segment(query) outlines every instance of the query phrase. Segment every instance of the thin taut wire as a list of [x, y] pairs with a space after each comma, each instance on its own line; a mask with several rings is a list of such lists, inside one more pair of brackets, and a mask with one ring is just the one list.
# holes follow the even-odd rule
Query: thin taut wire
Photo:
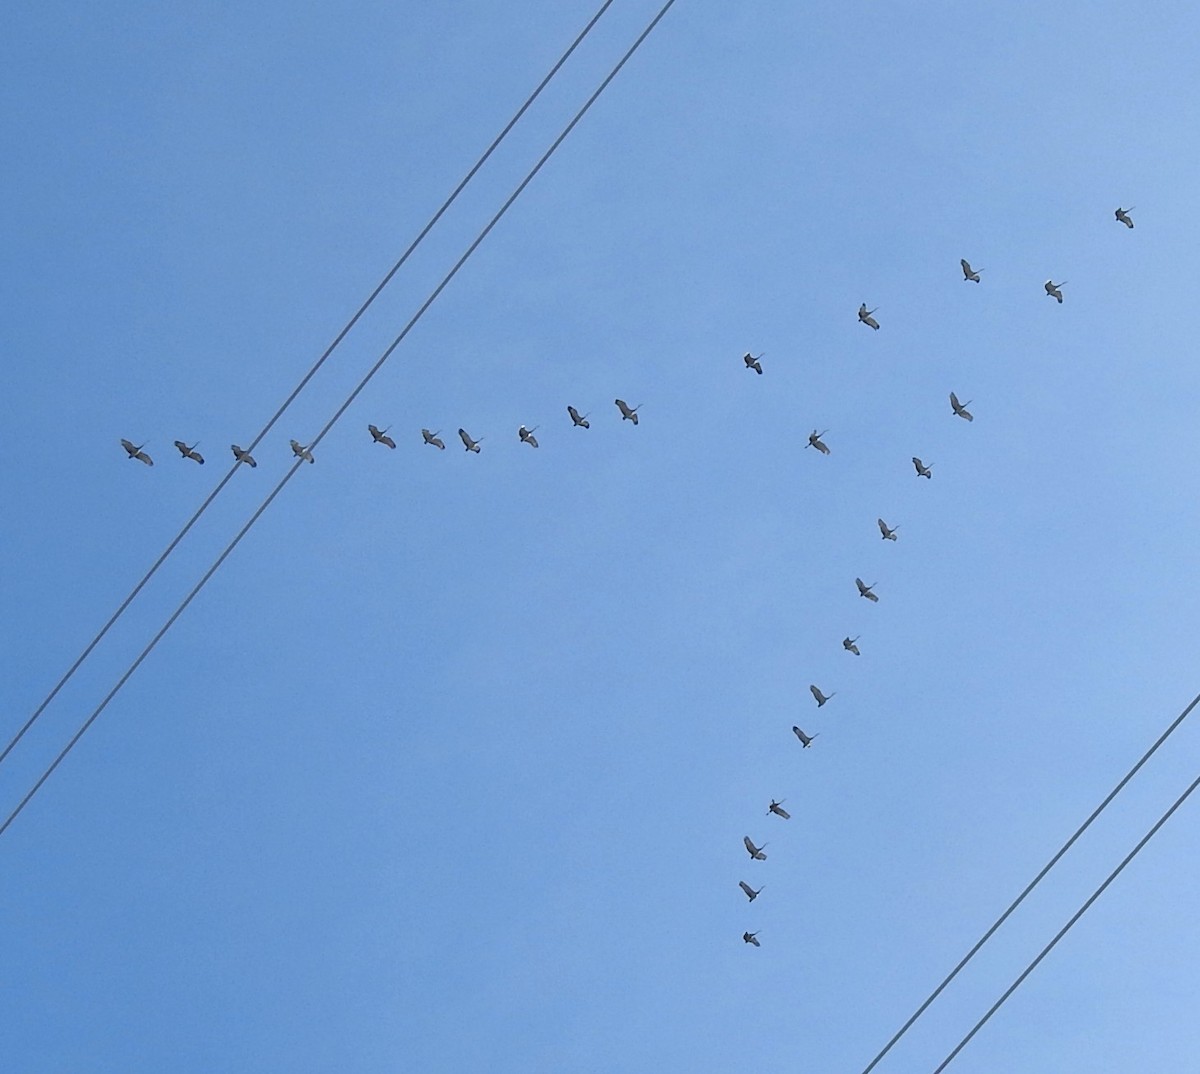
[[864, 1069], [861, 1074], [869, 1074], [988, 941], [1129, 782], [1200, 702], [1198, 694], [1174, 720], [1042, 869], [992, 925]]
[[[592, 29], [614, 0], [605, 0], [587, 24], [411, 243], [259, 433], [245, 451], [252, 452], [268, 433], [428, 234]], [[241, 462], [237, 461], [170, 543], [0, 754], [0, 765], [100, 642], [228, 483], [239, 468]]]
[[934, 1069], [933, 1074], [940, 1074], [1032, 972], [1142, 849], [1174, 813], [1200, 785], [1200, 776], [1198, 776], [1076, 912], [941, 1063]]
[[[668, 0], [659, 11], [472, 243], [309, 445], [309, 451], [319, 444], [370, 381], [546, 163], [676, 1]], [[0, 826], [0, 837], [5, 833], [16, 818], [170, 628], [297, 471], [303, 460], [297, 459], [290, 469], [172, 614], [102, 701], [80, 727], [11, 813]]]

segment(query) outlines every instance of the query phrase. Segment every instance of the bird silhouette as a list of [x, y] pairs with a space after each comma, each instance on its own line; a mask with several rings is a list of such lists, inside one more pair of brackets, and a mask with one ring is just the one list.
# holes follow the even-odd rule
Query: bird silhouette
[[131, 459], [136, 459], [149, 466], [155, 465], [150, 455], [143, 451], [144, 444], [135, 446], [128, 440], [123, 438], [119, 441], [127, 453], [127, 457]]
[[368, 429], [373, 439], [373, 442], [382, 444], [389, 448], [394, 449], [396, 445], [392, 437], [386, 435], [388, 429], [380, 430], [372, 424], [368, 424]]
[[193, 460], [199, 464], [203, 465], [205, 461], [203, 457], [194, 449], [198, 446], [198, 442], [189, 447], [184, 441], [176, 440], [174, 444], [181, 454], [182, 458]]

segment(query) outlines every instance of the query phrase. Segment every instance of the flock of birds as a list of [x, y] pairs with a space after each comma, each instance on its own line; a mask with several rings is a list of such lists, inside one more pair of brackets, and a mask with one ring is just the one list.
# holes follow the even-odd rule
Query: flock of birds
[[[154, 461], [145, 450], [145, 443], [137, 444], [122, 437], [121, 444], [127, 457], [154, 467]], [[174, 440], [181, 458], [188, 458], [204, 467], [204, 457], [198, 450], [199, 442], [190, 445], [183, 440]], [[395, 449], [396, 441], [388, 436], [388, 429], [368, 424], [373, 442]], [[618, 398], [613, 401], [620, 413], [620, 420], [637, 423], [637, 413], [641, 406], [633, 407]], [[432, 448], [444, 451], [446, 446], [441, 431], [431, 432], [422, 427], [421, 439]], [[950, 394], [950, 406], [959, 417], [971, 422], [970, 399], [962, 404], [952, 390]], [[874, 317], [877, 310], [868, 310], [864, 301], [858, 308], [858, 321], [877, 331], [881, 326]], [[252, 455], [234, 443], [228, 447], [236, 461], [250, 467], [259, 466]], [[461, 427], [457, 434], [465, 450], [479, 454], [482, 437], [477, 440]], [[1062, 305], [1062, 288], [1067, 286], [1066, 279], [1060, 284], [1048, 279], [1043, 285], [1047, 296]], [[570, 406], [566, 410], [575, 428], [592, 428], [587, 415]], [[959, 258], [964, 280], [979, 284], [979, 275], [984, 269], [973, 269], [966, 258]], [[532, 448], [539, 445], [534, 433], [539, 427], [528, 428], [522, 425], [517, 431], [517, 438]], [[292, 439], [292, 454], [306, 462], [316, 462], [309, 447]], [[821, 438], [825, 434], [812, 429], [807, 446], [828, 455], [829, 447]], [[762, 355], [746, 353], [742, 358], [746, 368], [762, 375]], [[1131, 204], [1128, 209], [1117, 209], [1114, 216], [1128, 228], [1133, 228], [1133, 218], [1128, 215], [1137, 207]], [[912, 464], [921, 478], [932, 478], [931, 469], [914, 454]], [[863, 583], [859, 581], [859, 593], [871, 600], [877, 599]], [[885, 532], [884, 538], [895, 541], [895, 535]], [[881, 517], [880, 528], [887, 530]]]
[[[136, 445], [128, 439], [120, 439], [128, 458], [153, 466], [153, 458], [144, 450], [146, 443]], [[182, 458], [204, 465], [205, 459], [197, 450], [198, 444], [175, 439], [174, 445]], [[390, 427], [381, 429], [369, 423], [367, 429], [373, 442], [395, 450], [396, 442], [388, 433]], [[972, 401], [961, 402], [952, 390], [949, 399], [952, 414], [970, 423], [974, 416], [967, 408]], [[805, 444], [826, 457], [832, 453], [822, 438], [829, 432], [814, 429]], [[623, 420], [637, 425], [640, 406], [632, 407], [617, 397], [614, 402]], [[746, 834], [742, 842], [752, 861], [766, 861], [765, 843], [759, 846]], [[875, 331], [881, 327], [874, 315], [877, 311], [862, 303], [858, 311], [858, 321]], [[466, 452], [480, 454], [482, 438], [475, 439], [461, 426], [457, 431]], [[565, 408], [574, 428], [590, 429], [589, 415], [580, 413], [572, 404]], [[230, 448], [237, 463], [255, 468], [258, 464], [249, 451], [231, 443]], [[877, 583], [868, 584], [856, 576], [855, 583], [859, 596], [873, 603], [880, 599], [874, 592]], [[311, 463], [316, 462], [310, 447], [290, 439], [291, 451], [296, 458]], [[540, 445], [534, 434], [539, 427], [530, 428], [522, 424], [517, 431], [519, 441], [536, 449]], [[446, 447], [439, 432], [421, 428], [423, 444], [442, 450]], [[980, 283], [982, 270], [973, 268], [966, 259], [959, 259], [965, 282]], [[825, 694], [815, 683], [808, 688], [819, 710], [831, 701], [837, 693]], [[762, 376], [762, 356], [746, 352], [742, 359], [746, 369]], [[876, 518], [881, 539], [896, 542], [898, 526], [891, 526], [882, 518]], [[1047, 296], [1063, 304], [1062, 288], [1067, 280], [1057, 284], [1048, 278], [1043, 285]], [[791, 815], [783, 808], [783, 801], [772, 798], [766, 814], [788, 821]], [[795, 724], [791, 729], [803, 748], [810, 748], [818, 734], [809, 734]], [[932, 479], [932, 467], [913, 455], [912, 462], [917, 477]], [[756, 889], [743, 879], [737, 884], [752, 904], [764, 890], [762, 886]], [[861, 656], [857, 637], [846, 636], [842, 641], [843, 650], [857, 657]], [[1131, 208], [1117, 208], [1114, 215], [1118, 222], [1132, 230]], [[758, 948], [760, 931], [743, 933], [743, 942]]]
[[[968, 422], [973, 422], [973, 415], [967, 408], [972, 401], [961, 402], [953, 391], [948, 395], [952, 414]], [[752, 862], [766, 861], [767, 857], [764, 851], [767, 844], [757, 845], [749, 835], [744, 835], [743, 845]], [[858, 321], [877, 331], [881, 326], [874, 316], [876, 310], [869, 309], [864, 302], [858, 309]], [[821, 438], [826, 434], [813, 429], [805, 446], [813, 448], [822, 455], [829, 455], [831, 451]], [[859, 596], [875, 604], [880, 599], [873, 591], [877, 583], [868, 584], [856, 576], [855, 582]], [[791, 816], [783, 807], [784, 800], [771, 798], [766, 814], [787, 821]], [[898, 541], [897, 526], [889, 526], [883, 518], [876, 518], [881, 540]], [[1050, 278], [1043, 284], [1046, 295], [1055, 299], [1060, 305], [1063, 301], [1062, 288], [1067, 281], [1056, 284]], [[823, 708], [837, 693], [826, 694], [815, 684], [810, 684], [809, 689], [818, 709]], [[965, 282], [981, 283], [980, 270], [973, 269], [967, 259], [959, 259]], [[803, 748], [810, 748], [819, 733], [809, 734], [795, 724], [791, 729]], [[763, 884], [756, 888], [740, 879], [738, 885], [750, 904], [763, 892]], [[862, 655], [858, 645], [859, 636], [846, 636], [842, 641], [842, 649], [856, 657]], [[761, 357], [747, 353], [742, 357], [746, 368], [762, 375]], [[924, 463], [919, 457], [913, 456], [912, 463], [918, 477], [932, 478], [931, 466]], [[1114, 215], [1118, 222], [1132, 229], [1131, 208], [1118, 208]], [[745, 944], [760, 947], [760, 931], [745, 931], [741, 937]]]
[[[153, 458], [144, 450], [147, 442], [137, 445], [123, 437], [120, 442], [129, 459], [135, 459], [150, 467], [154, 465]], [[175, 439], [174, 444], [183, 459], [188, 459], [202, 465], [206, 459], [196, 450], [200, 442], [189, 445], [184, 441]], [[379, 429], [375, 424], [368, 424], [367, 429], [374, 442], [394, 450], [397, 446], [395, 440], [387, 434], [389, 428]], [[637, 412], [641, 406], [631, 407], [618, 397], [614, 401], [623, 419], [637, 425], [639, 421]], [[466, 451], [478, 454], [481, 450], [480, 444], [484, 438], [475, 439], [461, 426], [457, 432]], [[257, 462], [249, 451], [231, 443], [230, 448], [237, 463], [256, 468]], [[295, 439], [290, 439], [293, 456], [310, 463], [316, 462], [310, 447], [303, 445]], [[438, 431], [421, 428], [423, 443], [443, 451], [446, 446]], [[571, 404], [566, 408], [574, 427], [587, 429], [591, 426], [587, 414], [582, 414]], [[538, 426], [531, 429], [522, 424], [518, 430], [518, 439], [536, 449], [539, 445], [534, 433]], [[822, 450], [828, 455], [828, 449], [821, 445]]]

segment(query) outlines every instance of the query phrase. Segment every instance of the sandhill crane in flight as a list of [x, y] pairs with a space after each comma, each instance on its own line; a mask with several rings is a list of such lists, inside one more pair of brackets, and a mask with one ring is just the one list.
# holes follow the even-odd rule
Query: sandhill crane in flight
[[618, 398], [614, 400], [615, 404], [619, 409], [623, 420], [631, 420], [636, 426], [638, 423], [638, 417], [636, 412], [640, 409], [641, 404], [637, 407], [630, 408], [627, 403]]
[[836, 692], [827, 696], [823, 694], [821, 690], [815, 685], [810, 685], [810, 691], [817, 703], [818, 707], [822, 707], [834, 696], [836, 696]]
[[752, 945], [756, 947], [761, 947], [760, 943], [756, 938], [759, 933], [744, 932], [742, 937], [744, 942]]
[[473, 440], [467, 432], [462, 428], [458, 428], [458, 434], [464, 445], [466, 451], [478, 453], [482, 450], [479, 446], [480, 441]]
[[931, 464], [927, 465], [922, 462], [919, 457], [913, 456], [912, 460], [915, 470], [918, 476], [931, 479]]
[[518, 431], [519, 439], [524, 442], [535, 448], [539, 446], [537, 441], [533, 434], [537, 427], [533, 429], [529, 429], [522, 424]]
[[953, 390], [949, 397], [953, 412], [957, 416], [969, 422], [973, 421], [973, 416], [966, 408], [971, 402], [971, 400], [961, 404]]
[[763, 851], [766, 845], [764, 842], [763, 847], [756, 847], [748, 836], [744, 836], [744, 844], [748, 852], [753, 860], [766, 860], [767, 857]]
[[427, 428], [422, 428], [421, 433], [425, 444], [433, 446], [440, 450], [445, 450], [445, 443], [439, 438], [439, 432], [430, 432]]
[[780, 817], [785, 820], [790, 819], [790, 814], [782, 808], [782, 802], [786, 800], [776, 801], [773, 798], [768, 808], [768, 814], [773, 814]]
[[1127, 210], [1119, 207], [1115, 212], [1115, 219], [1119, 222], [1123, 223], [1126, 227], [1131, 229], [1134, 227], [1134, 223], [1128, 214], [1136, 207], [1132, 206]]
[[856, 577], [855, 582], [860, 596], [865, 598], [873, 602], [878, 602], [878, 597], [872, 591], [877, 582], [869, 586], [864, 583], [860, 578]]
[[299, 458], [313, 464], [315, 460], [309, 448], [302, 445], [293, 438], [290, 443], [294, 455]]
[[395, 441], [391, 437], [386, 435], [388, 429], [380, 430], [372, 424], [368, 424], [368, 429], [373, 439], [373, 443], [379, 443], [393, 449], [396, 447]]
[[845, 650], [856, 656], [860, 656], [861, 654], [859, 649], [856, 644], [859, 636], [852, 638], [847, 636], [842, 643]]
[[879, 323], [874, 319], [873, 314], [878, 310], [868, 310], [864, 302], [858, 311], [858, 321], [877, 331], [880, 327]]
[[586, 429], [590, 428], [590, 424], [587, 419], [588, 415], [580, 415], [576, 408], [568, 404], [567, 411], [575, 427], [581, 427]]
[[761, 357], [766, 353], [755, 356], [748, 352], [742, 357], [746, 368], [754, 370], [760, 376], [763, 372], [760, 362]]
[[894, 542], [898, 539], [896, 533], [898, 527], [889, 527], [882, 518], [877, 518], [877, 524], [881, 533], [881, 539], [889, 540]]
[[235, 444], [231, 444], [230, 446], [237, 463], [244, 463], [252, 468], [256, 468], [257, 464], [248, 450], [244, 450]]
[[1054, 284], [1049, 278], [1044, 284], [1044, 288], [1047, 295], [1056, 299], [1059, 304], [1062, 304], [1063, 300], [1062, 294], [1060, 288], [1066, 285], [1067, 281], [1058, 284]]
[[150, 466], [154, 465], [151, 457], [141, 449], [146, 445], [133, 445], [129, 440], [122, 438], [120, 442], [122, 446], [126, 450], [128, 459], [136, 459]]
[[751, 903], [761, 892], [762, 888], [755, 890], [750, 887], [745, 881], [739, 881], [739, 885]]
[[181, 454], [181, 458], [190, 459], [202, 465], [205, 463], [204, 457], [195, 450], [198, 445], [198, 442], [189, 447], [184, 441], [176, 440], [174, 444]]
[[799, 727], [794, 725], [792, 729], [794, 733], [802, 744], [802, 748], [809, 748], [814, 740], [820, 734], [808, 735]]
[[964, 281], [969, 281], [979, 283], [980, 279], [979, 273], [983, 270], [973, 270], [969, 263], [966, 259], [960, 259], [960, 262], [964, 276]]
[[829, 448], [821, 439], [829, 430], [825, 430], [819, 433], [815, 430], [809, 435], [806, 447], [812, 447], [819, 451], [822, 455], [828, 455], [831, 453]]

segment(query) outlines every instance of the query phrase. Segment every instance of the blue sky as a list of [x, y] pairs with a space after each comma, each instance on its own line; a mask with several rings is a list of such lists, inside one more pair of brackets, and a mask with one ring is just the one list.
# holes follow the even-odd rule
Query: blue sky
[[[17, 1071], [402, 1070], [859, 1070], [1195, 692], [1196, 367], [1188, 314], [1195, 272], [1199, 15], [1191, 5], [1009, 4], [1002, 14], [924, 2], [888, 12], [682, 0], [2, 841], [5, 1066]], [[249, 441], [595, 9], [592, 3], [457, 4], [12, 6], [0, 48], [4, 446], [2, 700], [7, 741], [220, 477], [231, 441]], [[1196, 836], [1189, 804], [954, 1063], [954, 1071], [1183, 1070], [1194, 1058]], [[291, 463], [287, 439], [310, 440], [660, 5], [621, 0], [283, 420], [0, 771], [6, 814]], [[1199, 730], [1188, 723], [878, 1070], [931, 1069], [1195, 774]], [[118, 438], [149, 441], [153, 470], [125, 460]], [[177, 458], [173, 439], [199, 440], [205, 468]], [[829, 458], [802, 449], [811, 428], [828, 429]], [[613, 397], [643, 405], [639, 427], [620, 422]], [[950, 415], [948, 391], [972, 401], [972, 425]], [[366, 423], [392, 427], [394, 453], [371, 443]], [[879, 333], [855, 322], [861, 301], [879, 307]], [[422, 425], [448, 434], [445, 453], [421, 445]], [[456, 444], [459, 425], [485, 440], [477, 457]], [[771, 843], [761, 864], [740, 847], [745, 834]], [[856, 597], [854, 576], [879, 584], [877, 606]], [[1067, 280], [1062, 307], [1041, 293], [1046, 277]], [[741, 367], [744, 350], [766, 351], [762, 378]], [[566, 404], [591, 412], [591, 430], [572, 429]], [[786, 798], [792, 821], [764, 816], [770, 798]], [[895, 545], [878, 539], [878, 515], [901, 527]], [[961, 280], [960, 256], [985, 271], [979, 286]], [[537, 452], [517, 442], [519, 424], [539, 427]], [[838, 693], [818, 715], [807, 685]], [[912, 454], [935, 464], [931, 482], [914, 477]], [[802, 753], [791, 724], [822, 736]], [[749, 907], [736, 881], [767, 887]], [[1133, 203], [1133, 232], [1111, 216]]]

